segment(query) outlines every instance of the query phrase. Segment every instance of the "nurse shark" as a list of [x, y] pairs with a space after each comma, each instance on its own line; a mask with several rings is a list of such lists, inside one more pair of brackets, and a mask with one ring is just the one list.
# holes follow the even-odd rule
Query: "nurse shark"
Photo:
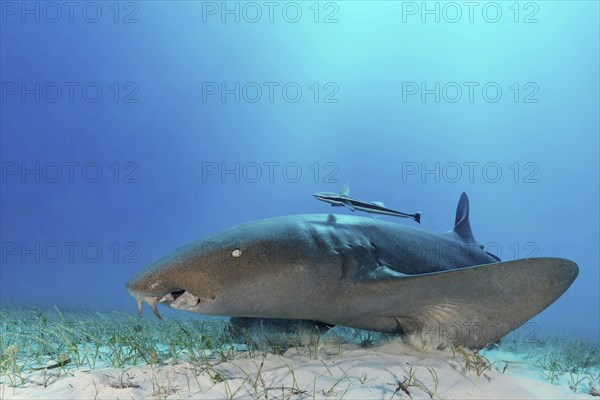
[[562, 295], [577, 277], [578, 267], [574, 262], [559, 258], [534, 258], [503, 262], [488, 252], [474, 239], [469, 220], [469, 200], [464, 192], [458, 203], [454, 228], [448, 232], [436, 233], [371, 218], [345, 215], [313, 214], [283, 216], [246, 223], [186, 245], [153, 262], [128, 281], [126, 288], [136, 301], [141, 316], [142, 302], [147, 302], [159, 318], [157, 303], [176, 309], [202, 314], [236, 317], [317, 321], [326, 325], [338, 325], [383, 332], [408, 334], [477, 349], [494, 342], [538, 314]]

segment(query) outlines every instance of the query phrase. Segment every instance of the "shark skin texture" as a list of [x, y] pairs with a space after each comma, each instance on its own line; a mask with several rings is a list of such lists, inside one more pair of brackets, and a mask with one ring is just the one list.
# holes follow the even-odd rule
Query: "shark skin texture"
[[239, 319], [252, 318], [317, 321], [324, 326], [338, 325], [390, 333], [403, 333], [477, 349], [495, 342], [542, 311], [560, 297], [578, 276], [578, 266], [571, 261], [559, 258], [534, 258], [502, 262], [475, 241], [470, 227], [468, 196], [463, 192], [458, 203], [454, 228], [448, 232], [436, 233], [376, 219], [346, 215], [314, 214], [284, 216], [246, 223], [186, 245], [153, 262], [128, 281], [126, 287], [137, 303], [141, 315], [142, 303], [147, 302], [159, 318], [157, 304], [201, 314], [228, 316]]

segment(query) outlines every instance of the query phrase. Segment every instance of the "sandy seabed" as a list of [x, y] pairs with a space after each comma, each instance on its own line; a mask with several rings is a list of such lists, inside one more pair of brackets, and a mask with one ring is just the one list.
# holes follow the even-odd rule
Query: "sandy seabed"
[[171, 364], [167, 362], [121, 369], [109, 368], [55, 372], [51, 370], [39, 370], [28, 375], [26, 386], [13, 388], [3, 384], [2, 397], [6, 399], [216, 399], [313, 399], [497, 399], [593, 399], [592, 395], [574, 392], [567, 387], [540, 381], [534, 378], [521, 378], [497, 370], [493, 365], [479, 367], [473, 362], [469, 365], [461, 355], [442, 353], [408, 353], [395, 343], [388, 343], [368, 349], [346, 344], [342, 346], [322, 346], [316, 354], [306, 347], [292, 348], [282, 355], [258, 354], [250, 358], [240, 357], [230, 361], [198, 365], [187, 362]]
[[233, 332], [227, 323], [194, 319], [169, 318], [163, 321], [119, 313], [68, 311], [2, 306], [0, 310], [0, 399], [371, 399], [598, 399], [600, 384], [600, 346], [596, 343], [555, 337], [533, 341], [506, 338], [490, 348], [475, 352], [451, 345], [442, 351], [409, 338], [336, 327], [323, 334], [301, 331], [285, 334], [257, 331]]

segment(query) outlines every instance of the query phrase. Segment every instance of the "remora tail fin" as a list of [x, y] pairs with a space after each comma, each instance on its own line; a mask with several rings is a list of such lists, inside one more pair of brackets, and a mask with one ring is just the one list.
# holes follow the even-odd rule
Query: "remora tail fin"
[[416, 212], [414, 215], [414, 219], [416, 222], [420, 224], [421, 216], [421, 212]]

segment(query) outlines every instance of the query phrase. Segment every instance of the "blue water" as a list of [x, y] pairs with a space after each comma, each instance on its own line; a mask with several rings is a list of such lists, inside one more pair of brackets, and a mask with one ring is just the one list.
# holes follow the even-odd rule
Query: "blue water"
[[[430, 2], [276, 2], [269, 22], [269, 8], [262, 3], [180, 2], [81, 2], [72, 11], [61, 3], [1, 2], [1, 233], [2, 251], [0, 299], [3, 304], [49, 305], [135, 312], [135, 304], [124, 288], [125, 282], [144, 265], [187, 242], [250, 220], [289, 214], [331, 212], [331, 207], [312, 198], [311, 192], [338, 191], [348, 181], [356, 198], [381, 201], [404, 212], [423, 211], [422, 228], [438, 232], [452, 229], [459, 193], [468, 192], [471, 202], [471, 222], [476, 239], [505, 260], [535, 256], [564, 257], [580, 265], [580, 277], [558, 301], [533, 320], [536, 334], [562, 333], [597, 340], [600, 331], [599, 218], [599, 49], [598, 3], [561, 1], [481, 3], [470, 16], [467, 6]], [[413, 221], [382, 218], [414, 226]]]

